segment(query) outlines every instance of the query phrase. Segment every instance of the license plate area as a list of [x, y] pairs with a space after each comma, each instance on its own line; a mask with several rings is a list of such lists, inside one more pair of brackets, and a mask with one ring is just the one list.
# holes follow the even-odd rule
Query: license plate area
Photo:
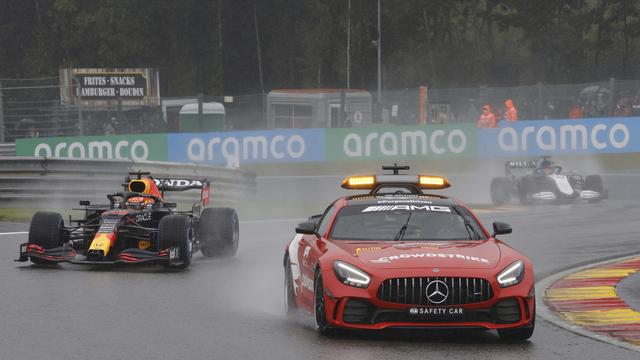
[[407, 313], [411, 318], [418, 319], [425, 321], [437, 321], [441, 322], [454, 321], [459, 321], [464, 318], [465, 313], [464, 309], [459, 307], [415, 307], [408, 309]]

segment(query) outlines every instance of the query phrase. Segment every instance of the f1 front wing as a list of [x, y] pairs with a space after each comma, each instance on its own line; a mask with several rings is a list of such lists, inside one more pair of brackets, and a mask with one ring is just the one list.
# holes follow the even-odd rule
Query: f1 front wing
[[151, 263], [174, 265], [179, 265], [183, 263], [180, 259], [180, 249], [176, 246], [164, 249], [158, 252], [138, 249], [136, 248], [126, 249], [119, 253], [114, 259], [104, 260], [89, 260], [82, 256], [78, 255], [76, 251], [70, 246], [66, 245], [50, 249], [45, 249], [38, 245], [31, 243], [24, 243], [20, 245], [20, 258], [14, 261], [25, 262], [32, 258], [44, 260], [50, 263], [55, 263], [68, 262], [74, 264], [103, 265], [128, 264]]

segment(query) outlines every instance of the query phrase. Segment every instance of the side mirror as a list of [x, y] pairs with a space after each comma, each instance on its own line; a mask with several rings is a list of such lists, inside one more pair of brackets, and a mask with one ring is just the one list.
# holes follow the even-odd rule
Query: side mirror
[[308, 221], [313, 221], [317, 224], [320, 220], [322, 218], [323, 214], [319, 214], [317, 215], [313, 215], [308, 217]]
[[491, 236], [494, 237], [497, 235], [511, 234], [512, 232], [512, 228], [509, 224], [502, 222], [494, 222], [493, 225], [494, 234]]
[[301, 223], [297, 225], [295, 229], [296, 233], [301, 234], [306, 234], [311, 235], [316, 234], [316, 221], [310, 220], [312, 221], [306, 221]]

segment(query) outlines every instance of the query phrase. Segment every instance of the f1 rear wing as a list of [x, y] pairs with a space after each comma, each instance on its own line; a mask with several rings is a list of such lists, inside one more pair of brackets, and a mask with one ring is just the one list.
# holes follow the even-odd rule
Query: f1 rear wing
[[171, 192], [180, 191], [184, 191], [196, 189], [201, 189], [201, 200], [203, 206], [209, 205], [211, 192], [211, 180], [207, 178], [198, 180], [179, 178], [155, 178], [149, 175], [151, 173], [141, 172], [136, 172], [134, 173], [130, 173], [125, 179], [125, 187], [133, 180], [139, 180], [144, 176], [154, 181], [157, 188], [163, 195], [167, 191]]
[[537, 160], [517, 160], [515, 161], [509, 161], [505, 162], [505, 173], [507, 176], [511, 175], [511, 174], [513, 170], [526, 170], [535, 169], [538, 165], [538, 164]]
[[183, 191], [195, 189], [201, 189], [201, 197], [202, 205], [205, 206], [209, 205], [211, 192], [211, 180], [209, 179], [194, 180], [190, 179], [161, 178], [160, 178], [153, 178], [154, 181], [159, 191], [163, 193], [166, 191]]

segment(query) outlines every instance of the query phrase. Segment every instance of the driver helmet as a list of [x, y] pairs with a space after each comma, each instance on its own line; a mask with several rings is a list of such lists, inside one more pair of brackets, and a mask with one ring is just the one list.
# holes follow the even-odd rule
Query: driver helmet
[[126, 203], [126, 207], [127, 209], [138, 210], [142, 210], [145, 204], [145, 198], [141, 197], [133, 197], [128, 199]]

